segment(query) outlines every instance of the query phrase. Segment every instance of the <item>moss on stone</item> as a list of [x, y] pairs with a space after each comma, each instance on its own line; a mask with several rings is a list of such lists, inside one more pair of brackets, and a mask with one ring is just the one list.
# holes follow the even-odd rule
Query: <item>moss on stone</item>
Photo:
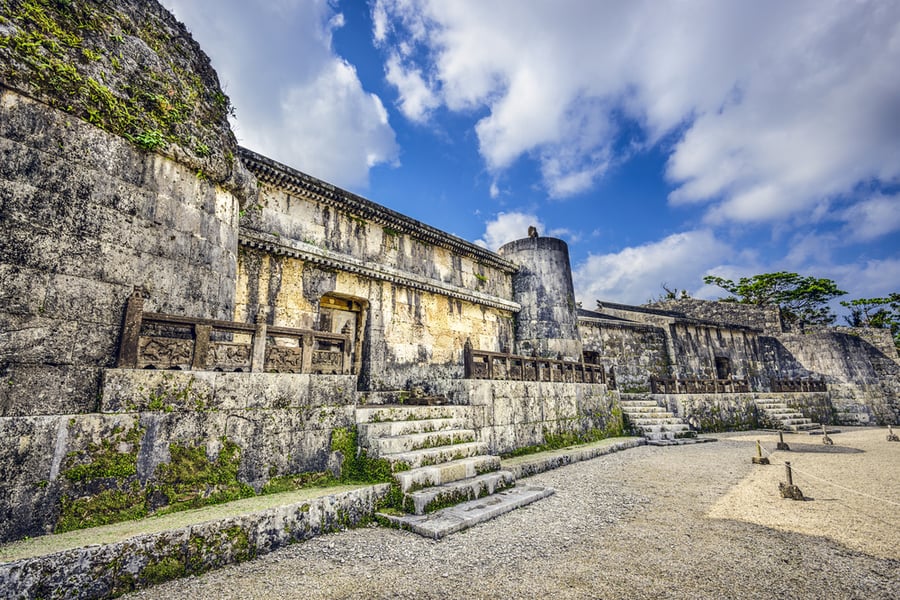
[[54, 531], [58, 533], [142, 518], [147, 515], [147, 509], [143, 492], [137, 484], [133, 484], [129, 490], [113, 489], [107, 489], [91, 496], [74, 499], [64, 495], [61, 501], [61, 514]]
[[186, 575], [186, 568], [184, 562], [173, 556], [166, 556], [158, 560], [149, 564], [140, 571], [140, 578], [151, 584], [157, 584], [182, 577]]
[[156, 471], [157, 487], [167, 499], [169, 505], [157, 512], [162, 513], [170, 512], [225, 502], [256, 495], [253, 487], [238, 480], [238, 470], [240, 462], [240, 446], [224, 437], [222, 447], [214, 461], [209, 460], [204, 446], [188, 447], [174, 443], [169, 446], [171, 462], [159, 464]]
[[340, 453], [342, 457], [340, 479], [340, 483], [382, 483], [392, 481], [392, 473], [401, 469], [393, 468], [390, 462], [384, 459], [369, 458], [366, 450], [358, 447], [358, 435], [355, 428], [337, 428], [332, 431], [331, 451]]
[[0, 35], [0, 81], [64, 111], [77, 116], [109, 132], [129, 140], [148, 151], [160, 151], [210, 175], [214, 181], [228, 185], [239, 168], [235, 160], [237, 144], [227, 120], [233, 109], [204, 53], [179, 22], [155, 1], [123, 0], [113, 3], [100, 0], [0, 0], [0, 12], [5, 16]]

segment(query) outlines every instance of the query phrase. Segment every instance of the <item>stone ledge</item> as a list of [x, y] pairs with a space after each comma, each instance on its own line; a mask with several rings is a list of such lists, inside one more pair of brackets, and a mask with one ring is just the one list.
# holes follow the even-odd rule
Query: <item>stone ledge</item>
[[630, 437], [628, 438], [610, 438], [590, 445], [570, 447], [559, 450], [540, 453], [503, 460], [501, 468], [512, 472], [517, 479], [527, 477], [571, 464], [647, 444], [647, 439], [640, 437]]
[[[256, 498], [155, 519], [75, 532], [16, 543], [0, 549], [0, 568], [0, 588], [8, 598], [48, 597], [89, 599], [105, 598], [172, 579], [200, 573], [232, 563], [248, 560], [292, 543], [303, 541], [319, 535], [359, 525], [370, 518], [376, 506], [390, 491], [390, 484], [379, 484], [325, 496], [309, 497], [251, 512], [246, 511]], [[288, 493], [266, 497], [270, 502], [305, 494]], [[124, 535], [115, 532], [129, 529], [130, 524], [133, 535]], [[141, 526], [154, 530], [141, 534]]]

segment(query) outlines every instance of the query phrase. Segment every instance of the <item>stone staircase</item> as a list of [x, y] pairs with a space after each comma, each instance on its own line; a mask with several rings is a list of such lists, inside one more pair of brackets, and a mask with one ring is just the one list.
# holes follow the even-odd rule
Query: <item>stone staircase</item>
[[631, 398], [622, 398], [620, 402], [623, 413], [633, 428], [648, 440], [648, 445], [678, 445], [704, 442], [713, 440], [706, 438], [697, 438], [696, 434], [684, 420], [667, 411], [648, 396], [642, 396]]
[[755, 404], [761, 413], [763, 420], [777, 429], [792, 432], [810, 432], [817, 433], [822, 430], [822, 425], [804, 417], [801, 413], [796, 410], [791, 408], [784, 402], [780, 400], [768, 398], [754, 400]]
[[372, 458], [383, 458], [391, 463], [395, 481], [400, 493], [402, 514], [379, 514], [395, 525], [429, 537], [437, 538], [461, 530], [552, 494], [554, 489], [517, 484], [513, 473], [501, 469], [500, 458], [489, 454], [487, 444], [477, 440], [476, 431], [471, 428], [470, 407], [450, 405], [362, 405], [355, 410], [359, 443]]

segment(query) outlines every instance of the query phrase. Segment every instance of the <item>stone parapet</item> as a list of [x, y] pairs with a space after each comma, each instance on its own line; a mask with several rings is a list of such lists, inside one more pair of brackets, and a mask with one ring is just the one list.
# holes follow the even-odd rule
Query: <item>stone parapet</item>
[[284, 494], [281, 505], [140, 535], [113, 542], [76, 546], [71, 549], [0, 563], [0, 587], [8, 598], [35, 598], [40, 597], [83, 600], [115, 597], [129, 591], [185, 576], [196, 575], [230, 564], [249, 560], [290, 544], [307, 540], [316, 536], [356, 526], [371, 519], [376, 507], [391, 492], [389, 483], [334, 494], [291, 501], [292, 494]]
[[545, 443], [547, 435], [572, 434], [587, 434], [595, 430], [616, 429], [622, 416], [614, 411], [618, 394], [603, 384], [483, 380], [444, 380], [434, 381], [434, 388], [456, 404], [467, 404], [472, 407], [473, 427], [479, 434], [479, 439], [487, 443], [491, 454], [503, 454], [524, 447]]
[[[109, 370], [104, 374], [103, 413], [0, 418], [0, 542], [139, 516], [195, 496], [201, 500], [211, 494], [232, 498], [261, 491], [271, 478], [307, 472], [339, 471], [341, 458], [331, 447], [333, 430], [355, 427], [355, 376], [195, 372], [140, 370]], [[181, 482], [171, 482], [169, 474], [178, 472]]]

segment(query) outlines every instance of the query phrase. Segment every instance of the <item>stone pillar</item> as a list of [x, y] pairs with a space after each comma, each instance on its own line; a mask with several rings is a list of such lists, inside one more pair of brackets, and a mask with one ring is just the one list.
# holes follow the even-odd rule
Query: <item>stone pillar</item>
[[517, 265], [519, 269], [513, 276], [513, 298], [523, 307], [516, 317], [516, 353], [543, 357], [556, 358], [560, 355], [565, 359], [580, 361], [582, 357], [582, 344], [578, 329], [573, 283], [567, 245], [563, 240], [547, 237], [529, 237], [508, 243], [498, 250], [498, 254]]

